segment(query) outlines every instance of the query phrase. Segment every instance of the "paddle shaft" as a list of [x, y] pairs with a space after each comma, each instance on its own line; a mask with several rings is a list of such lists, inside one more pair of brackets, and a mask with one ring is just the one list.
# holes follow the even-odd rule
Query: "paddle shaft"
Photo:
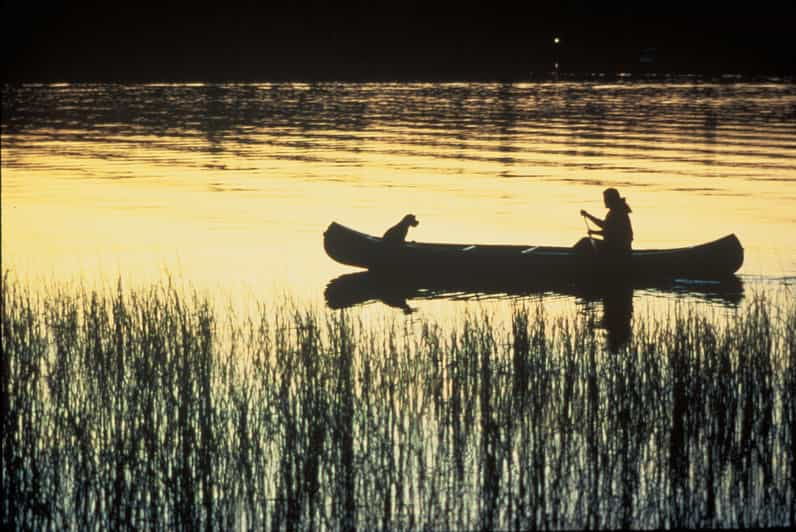
[[590, 228], [587, 215], [584, 214], [583, 217], [584, 221], [587, 231], [587, 236], [589, 239], [591, 243], [593, 248], [596, 250], [596, 244], [590, 233]]

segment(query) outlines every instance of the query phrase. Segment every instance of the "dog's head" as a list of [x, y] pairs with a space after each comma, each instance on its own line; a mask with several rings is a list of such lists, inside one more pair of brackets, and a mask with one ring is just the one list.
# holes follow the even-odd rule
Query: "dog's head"
[[401, 223], [402, 225], [416, 227], [419, 223], [419, 222], [413, 214], [408, 214], [402, 219]]

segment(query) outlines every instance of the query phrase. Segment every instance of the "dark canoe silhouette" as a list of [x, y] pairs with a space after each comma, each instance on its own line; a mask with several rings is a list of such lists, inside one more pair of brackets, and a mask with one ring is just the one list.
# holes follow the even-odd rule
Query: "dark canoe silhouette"
[[743, 264], [743, 248], [734, 234], [701, 245], [672, 249], [633, 250], [629, 264], [620, 271], [600, 261], [598, 254], [592, 253], [580, 246], [566, 247], [432, 243], [407, 242], [399, 245], [383, 243], [381, 239], [332, 222], [324, 233], [324, 245], [326, 253], [337, 262], [379, 272], [426, 278], [471, 277], [475, 275], [499, 276], [519, 279], [528, 277], [569, 278], [598, 277], [615, 274], [641, 279], [720, 279], [733, 275]]

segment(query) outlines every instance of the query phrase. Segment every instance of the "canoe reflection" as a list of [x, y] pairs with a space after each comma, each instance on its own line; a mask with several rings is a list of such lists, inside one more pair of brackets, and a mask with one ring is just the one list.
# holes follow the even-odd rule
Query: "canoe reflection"
[[608, 345], [611, 350], [621, 347], [630, 339], [634, 290], [646, 290], [674, 294], [680, 293], [733, 305], [739, 303], [743, 297], [743, 282], [735, 276], [719, 281], [696, 281], [676, 280], [653, 283], [632, 283], [619, 280], [598, 284], [579, 284], [564, 280], [548, 279], [527, 280], [509, 279], [473, 279], [469, 280], [419, 279], [382, 275], [371, 272], [358, 272], [340, 276], [330, 281], [325, 289], [325, 300], [330, 309], [341, 309], [372, 302], [379, 302], [407, 313], [415, 311], [408, 303], [413, 300], [449, 299], [454, 300], [474, 300], [498, 297], [516, 298], [544, 294], [555, 294], [575, 297], [586, 303], [601, 302], [603, 314], [600, 324], [608, 333]]

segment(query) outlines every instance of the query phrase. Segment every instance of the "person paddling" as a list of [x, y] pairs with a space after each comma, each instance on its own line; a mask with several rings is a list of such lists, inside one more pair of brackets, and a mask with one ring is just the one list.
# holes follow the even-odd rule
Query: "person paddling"
[[604, 220], [597, 218], [584, 210], [580, 211], [581, 216], [585, 217], [602, 229], [598, 230], [588, 230], [588, 235], [601, 235], [602, 239], [600, 249], [613, 258], [623, 258], [629, 256], [631, 252], [631, 245], [633, 238], [633, 231], [629, 216], [632, 211], [626, 201], [615, 188], [604, 189], [603, 196], [605, 205], [609, 210]]

